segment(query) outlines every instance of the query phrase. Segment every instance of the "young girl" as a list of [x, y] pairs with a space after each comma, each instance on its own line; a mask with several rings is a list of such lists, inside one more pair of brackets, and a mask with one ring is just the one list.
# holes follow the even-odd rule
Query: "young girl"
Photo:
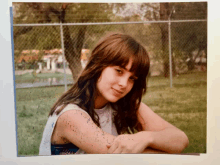
[[40, 146], [39, 155], [48, 155], [94, 153], [99, 154], [110, 153], [180, 153], [188, 144], [188, 139], [184, 132], [164, 120], [152, 111], [148, 106], [141, 102], [142, 96], [146, 91], [146, 80], [149, 70], [150, 63], [148, 55], [144, 47], [127, 34], [113, 33], [100, 40], [92, 52], [87, 65], [74, 85], [65, 93], [61, 96], [51, 109]]

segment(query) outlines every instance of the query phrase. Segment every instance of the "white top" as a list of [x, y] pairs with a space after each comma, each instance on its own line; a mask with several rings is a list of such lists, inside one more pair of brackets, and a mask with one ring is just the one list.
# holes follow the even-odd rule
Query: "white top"
[[[69, 110], [81, 110], [88, 114], [85, 110], [82, 109], [78, 106], [74, 104], [68, 104], [57, 116], [55, 113], [51, 116], [49, 117], [45, 127], [44, 130], [43, 135], [40, 146], [39, 151], [39, 155], [45, 156], [47, 155], [51, 155], [51, 137], [55, 126], [58, 118], [65, 112]], [[99, 122], [102, 130], [106, 132], [115, 136], [119, 135], [117, 133], [117, 131], [115, 125], [112, 121], [113, 121], [112, 116], [113, 111], [114, 111], [108, 103], [106, 106], [101, 109], [95, 109], [95, 110], [99, 117]], [[84, 151], [80, 149], [74, 154], [85, 154], [85, 151]]]

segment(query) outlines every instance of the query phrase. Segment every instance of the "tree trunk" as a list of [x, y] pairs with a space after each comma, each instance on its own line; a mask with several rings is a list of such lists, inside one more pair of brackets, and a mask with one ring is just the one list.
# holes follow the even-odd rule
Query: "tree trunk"
[[[164, 23], [160, 25], [161, 33], [162, 46], [163, 58], [164, 77], [168, 77], [170, 72], [169, 69], [169, 28], [168, 30], [169, 26], [168, 23]], [[170, 8], [169, 3], [160, 3], [160, 20], [168, 20], [169, 18], [170, 12]], [[172, 73], [174, 77], [176, 74], [174, 58], [172, 55]]]
[[[162, 59], [163, 57], [164, 75], [166, 77], [168, 77], [169, 73], [169, 48], [168, 50], [169, 43], [168, 28], [168, 24], [166, 23], [162, 23], [160, 27], [161, 31], [162, 48], [163, 55]], [[168, 20], [169, 12], [169, 3], [160, 3], [160, 19], [163, 20]]]
[[75, 37], [73, 41], [72, 39], [71, 45], [68, 45], [68, 39], [65, 44], [66, 46], [67, 44], [69, 50], [66, 58], [69, 64], [69, 67], [71, 70], [74, 81], [75, 80], [77, 79], [82, 70], [81, 59], [81, 53], [83, 46], [85, 35], [87, 27], [88, 26], [80, 26], [76, 36]]
[[192, 53], [193, 52], [189, 52], [190, 54], [190, 59], [187, 64], [188, 68], [189, 71], [193, 71], [191, 70], [195, 69], [195, 62], [196, 60], [199, 56], [202, 50], [201, 51], [200, 47], [196, 55], [195, 54], [195, 58]]
[[172, 75], [173, 77], [176, 76], [177, 72], [176, 73], [176, 68], [175, 59], [173, 55], [172, 56]]
[[193, 57], [193, 55], [191, 51], [188, 52], [189, 56], [189, 61], [187, 62], [188, 70], [191, 71], [195, 68], [195, 63]]
[[[69, 28], [69, 26], [65, 26], [63, 27], [64, 43], [64, 47], [65, 57], [69, 65], [69, 67], [72, 73], [73, 80], [75, 81], [78, 77], [82, 69], [81, 62], [81, 51], [83, 47], [84, 37], [85, 39], [86, 27], [88, 26], [80, 26], [77, 34], [75, 38], [72, 39], [71, 36]], [[61, 21], [63, 24], [65, 21], [65, 16], [66, 4], [63, 4], [62, 8]]]

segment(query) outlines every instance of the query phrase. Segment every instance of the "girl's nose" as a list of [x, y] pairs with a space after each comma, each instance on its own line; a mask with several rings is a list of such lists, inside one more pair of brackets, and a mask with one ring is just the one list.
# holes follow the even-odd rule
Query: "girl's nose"
[[125, 88], [127, 86], [128, 82], [128, 78], [124, 77], [121, 77], [119, 80], [119, 86], [122, 86], [120, 87]]

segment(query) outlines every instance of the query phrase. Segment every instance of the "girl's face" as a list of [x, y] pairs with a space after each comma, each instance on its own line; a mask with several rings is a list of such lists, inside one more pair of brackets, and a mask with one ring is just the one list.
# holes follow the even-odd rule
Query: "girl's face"
[[102, 72], [97, 82], [97, 88], [98, 92], [97, 96], [95, 100], [95, 108], [102, 108], [106, 103], [111, 102], [116, 102], [130, 92], [134, 84], [134, 82], [137, 78], [133, 73], [129, 71], [132, 65], [132, 60], [129, 60], [129, 62], [125, 68], [123, 68], [119, 66], [110, 66], [105, 68]]

